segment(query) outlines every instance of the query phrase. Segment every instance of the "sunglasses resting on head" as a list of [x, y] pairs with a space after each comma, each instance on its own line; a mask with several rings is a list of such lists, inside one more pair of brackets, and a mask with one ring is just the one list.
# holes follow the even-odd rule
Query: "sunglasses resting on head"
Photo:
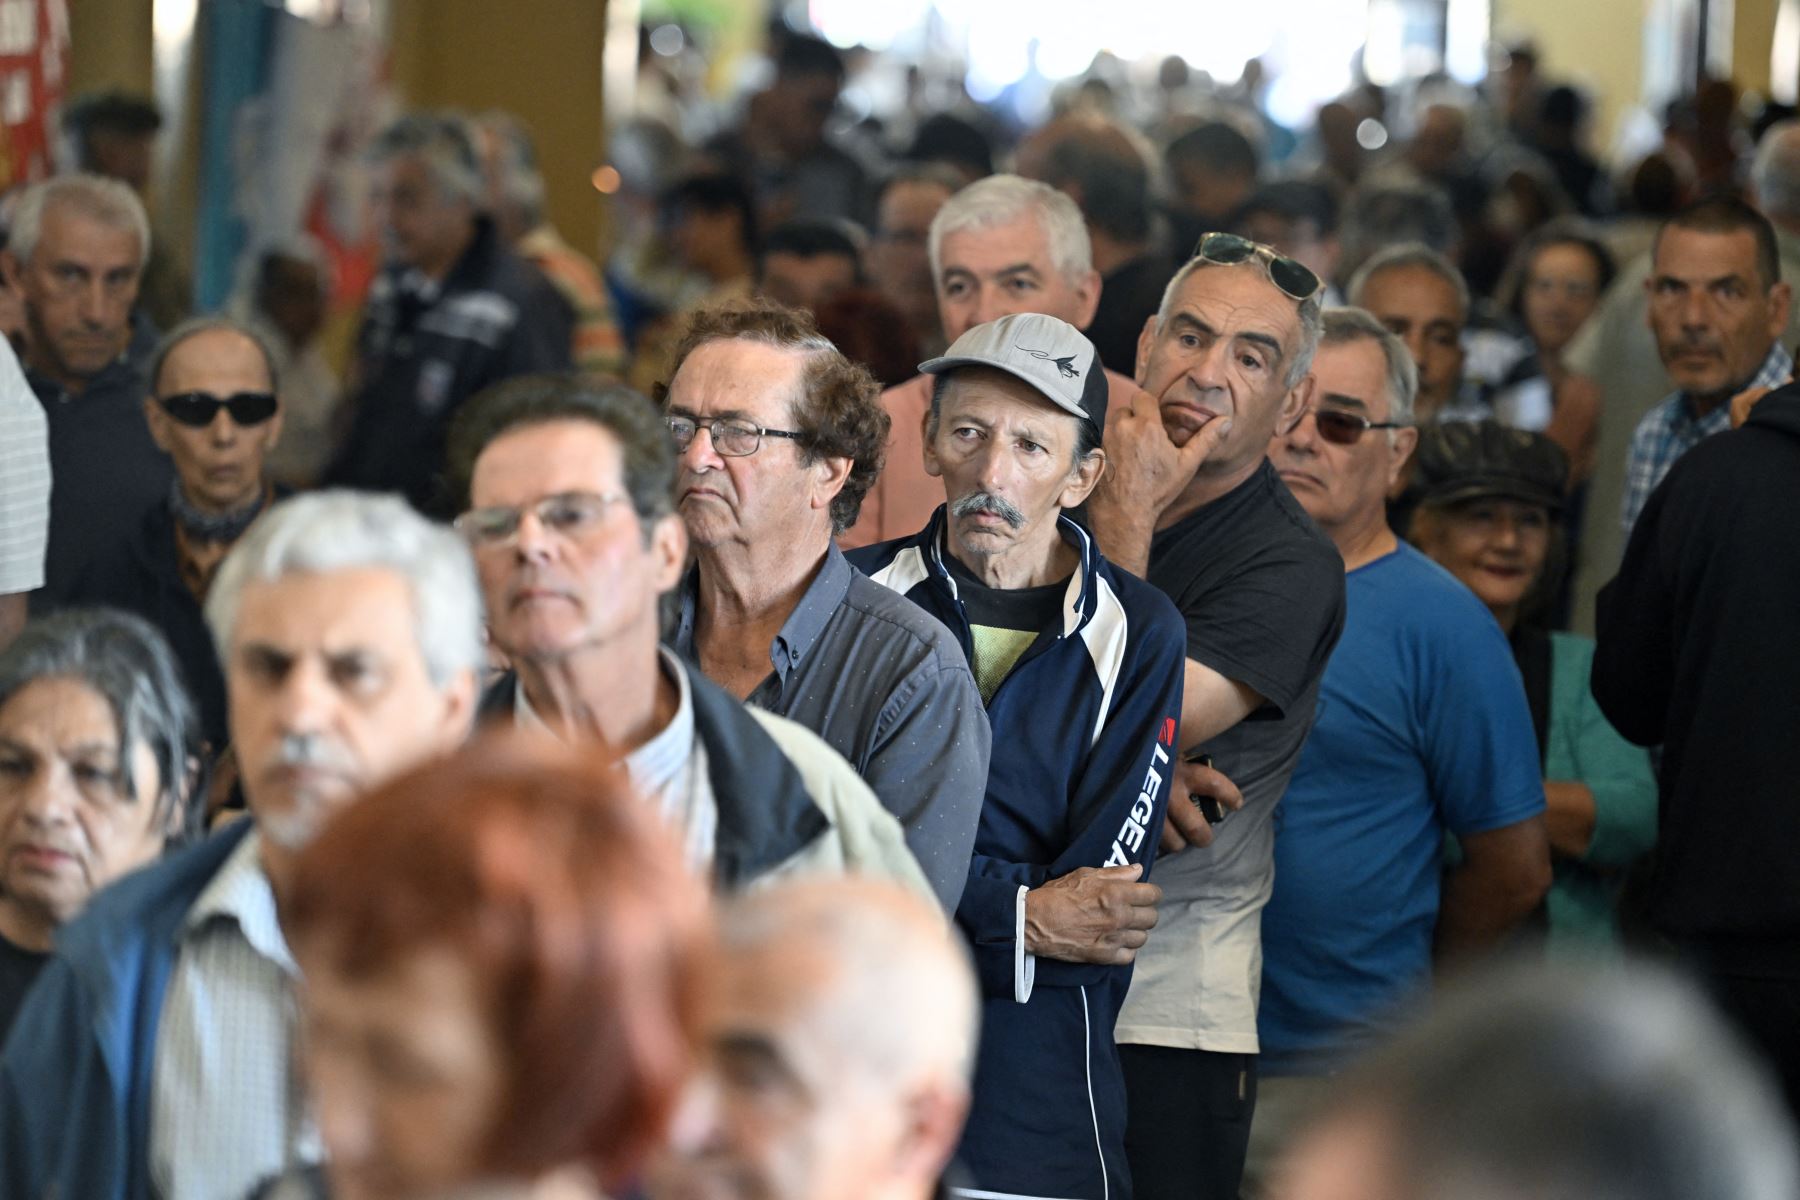
[[1272, 248], [1232, 233], [1210, 232], [1202, 235], [1195, 246], [1193, 257], [1217, 265], [1239, 265], [1253, 258], [1262, 261], [1272, 282], [1289, 297], [1298, 301], [1306, 301], [1316, 295], [1324, 285], [1314, 272], [1296, 260], [1280, 254]]

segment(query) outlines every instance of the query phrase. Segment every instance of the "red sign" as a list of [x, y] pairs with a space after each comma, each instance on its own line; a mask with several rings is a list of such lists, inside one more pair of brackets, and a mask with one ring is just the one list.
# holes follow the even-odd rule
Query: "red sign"
[[44, 178], [52, 172], [55, 136], [65, 84], [69, 43], [69, 25], [65, 0], [0, 0], [0, 191]]

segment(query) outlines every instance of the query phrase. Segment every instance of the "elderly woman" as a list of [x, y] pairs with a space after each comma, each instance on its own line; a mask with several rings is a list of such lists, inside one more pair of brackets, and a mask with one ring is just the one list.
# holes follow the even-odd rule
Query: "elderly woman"
[[0, 1040], [10, 1027], [25, 993], [48, 957], [54, 934], [103, 886], [158, 857], [168, 845], [201, 828], [195, 773], [199, 752], [198, 720], [162, 635], [140, 618], [109, 610], [69, 610], [30, 624], [0, 655]]
[[1653, 846], [1656, 824], [1656, 787], [1645, 751], [1626, 742], [1603, 717], [1587, 686], [1594, 642], [1571, 634], [1547, 632], [1539, 620], [1562, 554], [1557, 518], [1567, 464], [1562, 451], [1545, 436], [1485, 422], [1436, 426], [1422, 431], [1415, 460], [1424, 498], [1410, 528], [1410, 540], [1472, 590], [1487, 605], [1511, 640], [1532, 712], [1545, 779], [1546, 816], [1556, 879], [1547, 899], [1550, 946], [1580, 953], [1618, 943], [1616, 904], [1624, 870]]
[[[565, 751], [487, 744], [399, 778], [347, 808], [300, 854], [281, 915], [303, 977], [303, 1058], [326, 1151], [329, 1192], [335, 1197], [589, 1197], [628, 1186], [663, 1137], [690, 1061], [706, 913], [704, 885], [689, 873], [652, 809], [627, 793], [614, 772]], [[310, 1190], [290, 1180], [269, 1195], [305, 1195]]]

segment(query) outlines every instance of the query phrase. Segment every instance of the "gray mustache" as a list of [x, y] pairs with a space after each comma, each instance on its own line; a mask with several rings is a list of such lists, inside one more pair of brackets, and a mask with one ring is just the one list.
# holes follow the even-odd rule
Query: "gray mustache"
[[954, 502], [950, 507], [951, 514], [956, 517], [963, 517], [980, 513], [989, 513], [998, 516], [1016, 530], [1025, 523], [1026, 517], [1018, 508], [1002, 497], [983, 491], [967, 495]]
[[273, 757], [277, 764], [285, 766], [313, 766], [331, 769], [345, 769], [355, 765], [350, 758], [336, 743], [317, 735], [296, 735], [291, 734], [283, 737]]

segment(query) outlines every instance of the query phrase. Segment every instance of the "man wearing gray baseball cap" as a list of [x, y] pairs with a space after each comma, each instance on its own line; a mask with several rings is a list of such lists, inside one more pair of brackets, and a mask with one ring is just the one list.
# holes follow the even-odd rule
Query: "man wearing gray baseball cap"
[[967, 653], [991, 721], [994, 752], [969, 875], [956, 916], [975, 953], [985, 1008], [972, 1109], [959, 1157], [979, 1195], [1094, 1197], [1130, 1195], [1124, 1156], [1125, 1095], [1112, 1033], [1136, 954], [1154, 923], [1160, 890], [1146, 881], [1162, 824], [1179, 727], [1185, 630], [1167, 596], [1103, 559], [1089, 534], [1065, 512], [1082, 504], [1101, 476], [1108, 388], [1093, 345], [1069, 323], [1041, 314], [1015, 314], [975, 327], [920, 370], [934, 377], [924, 448], [926, 470], [944, 481], [946, 500], [919, 534], [850, 552], [850, 561], [946, 623]]

